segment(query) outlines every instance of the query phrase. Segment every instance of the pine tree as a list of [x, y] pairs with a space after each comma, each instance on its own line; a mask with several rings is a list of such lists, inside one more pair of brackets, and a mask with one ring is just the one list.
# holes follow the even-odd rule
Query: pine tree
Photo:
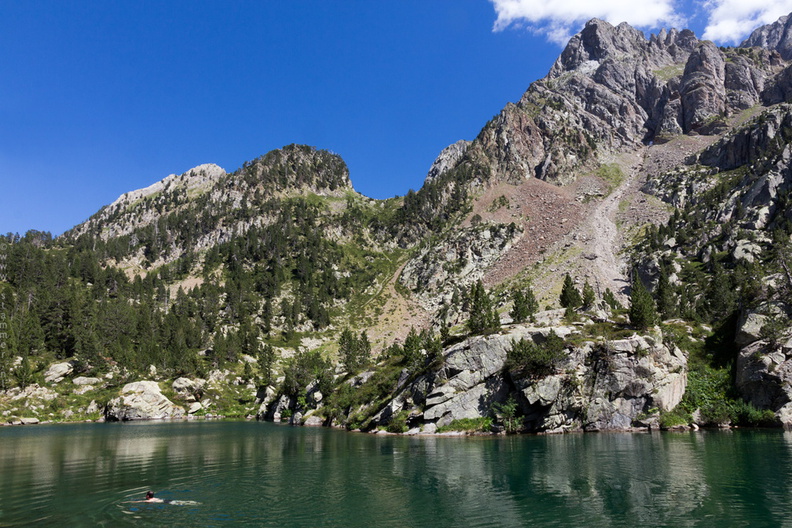
[[34, 382], [34, 371], [31, 365], [27, 354], [23, 354], [21, 362], [14, 368], [13, 373], [14, 376], [20, 389], [24, 389]]
[[619, 310], [623, 309], [623, 307], [616, 298], [612, 291], [607, 287], [603, 296], [603, 301], [613, 310]]
[[513, 307], [510, 314], [515, 323], [523, 323], [531, 317], [538, 311], [539, 305], [531, 288], [528, 287], [524, 289], [516, 288], [512, 291]]
[[630, 322], [636, 327], [643, 330], [655, 325], [658, 319], [655, 303], [650, 292], [646, 289], [637, 272], [634, 272], [633, 276], [631, 296], [631, 302], [629, 312]]
[[262, 330], [267, 337], [272, 329], [272, 325], [273, 309], [271, 299], [267, 297], [264, 303], [261, 315], [262, 326]]
[[361, 366], [366, 366], [369, 362], [371, 354], [371, 344], [368, 337], [366, 330], [362, 331], [358, 340], [358, 352]]
[[273, 365], [276, 358], [274, 349], [270, 344], [265, 344], [259, 348], [259, 353], [257, 358], [259, 371], [259, 381], [258, 386], [263, 387], [270, 386], [273, 382]]
[[586, 280], [583, 287], [582, 296], [582, 306], [584, 310], [589, 310], [594, 307], [596, 300], [595, 292], [593, 288], [587, 280]]
[[358, 341], [352, 331], [348, 329], [344, 329], [339, 340], [339, 351], [342, 363], [347, 371], [351, 373], [356, 372], [359, 367], [358, 346]]
[[471, 287], [470, 296], [470, 316], [467, 325], [472, 334], [482, 334], [494, 332], [500, 327], [500, 321], [498, 313], [494, 308], [491, 300], [485, 289], [481, 280], [479, 280]]
[[414, 372], [420, 369], [424, 366], [425, 359], [422, 353], [422, 341], [419, 335], [412, 326], [406, 338], [402, 347], [402, 354], [408, 369]]
[[11, 365], [11, 360], [10, 355], [6, 348], [2, 347], [0, 350], [0, 391], [4, 391], [10, 389]]
[[657, 308], [662, 319], [669, 319], [678, 315], [678, 302], [672, 286], [670, 283], [665, 265], [661, 265], [658, 281], [657, 290]]
[[563, 308], [573, 309], [574, 310], [582, 305], [582, 298], [580, 293], [574, 285], [573, 281], [568, 272], [565, 277], [560, 296], [560, 303]]
[[736, 302], [737, 296], [730, 275], [724, 269], [720, 263], [716, 261], [713, 265], [713, 273], [707, 293], [707, 311], [711, 321], [715, 322], [723, 319], [729, 316], [736, 308]]

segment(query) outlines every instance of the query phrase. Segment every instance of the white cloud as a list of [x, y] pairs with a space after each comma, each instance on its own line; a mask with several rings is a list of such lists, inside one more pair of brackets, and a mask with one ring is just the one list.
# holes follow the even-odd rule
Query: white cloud
[[703, 38], [727, 44], [738, 44], [759, 26], [775, 22], [779, 17], [790, 14], [792, 10], [792, 0], [709, 0], [705, 6], [708, 13], [708, 24], [703, 34]]
[[534, 32], [545, 35], [549, 40], [564, 45], [572, 33], [580, 29], [581, 25], [592, 18], [599, 18], [614, 24], [625, 22], [637, 27], [646, 28], [655, 28], [665, 25], [678, 26], [683, 20], [674, 9], [674, 0], [525, 0], [492, 0], [497, 15], [494, 30], [499, 31], [513, 25], [524, 27]]

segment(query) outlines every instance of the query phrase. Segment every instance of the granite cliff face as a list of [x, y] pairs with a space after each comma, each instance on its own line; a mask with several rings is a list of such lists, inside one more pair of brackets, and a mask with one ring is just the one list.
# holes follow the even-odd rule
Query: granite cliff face
[[759, 29], [739, 48], [719, 48], [709, 41], [699, 41], [691, 31], [664, 30], [648, 39], [639, 31], [624, 23], [617, 26], [596, 19], [589, 22], [580, 33], [572, 38], [545, 78], [533, 83], [517, 104], [510, 104], [484, 128], [459, 161], [478, 169], [477, 177], [482, 180], [504, 180], [515, 183], [533, 176], [563, 185], [574, 181], [578, 172], [616, 151], [633, 148], [652, 141], [665, 140], [677, 134], [697, 133], [711, 134], [724, 129], [723, 119], [760, 103], [774, 104], [786, 97], [787, 26], [785, 17], [776, 24]]
[[[492, 416], [500, 404], [511, 398], [520, 409], [512, 429], [527, 432], [618, 431], [659, 427], [659, 414], [675, 409], [685, 393], [688, 357], [674, 345], [665, 345], [654, 336], [635, 334], [627, 338], [609, 341], [584, 341], [578, 345], [567, 345], [561, 356], [542, 373], [521, 369], [508, 362], [509, 351], [518, 340], [545, 343], [551, 334], [568, 340], [581, 335], [578, 327], [563, 325], [561, 312], [536, 314], [547, 325], [535, 326], [515, 325], [497, 335], [473, 337], [445, 349], [440, 360], [419, 374], [402, 371], [390, 396], [383, 401], [373, 401], [359, 408], [346, 409], [342, 415], [335, 418], [337, 424], [348, 424], [354, 415], [371, 416], [358, 425], [366, 430], [384, 427], [400, 417], [412, 432], [432, 433], [465, 420], [476, 420]], [[260, 415], [273, 418], [296, 406], [296, 402], [281, 398], [264, 402]], [[349, 381], [365, 385], [375, 373], [369, 372]], [[321, 405], [308, 416], [324, 413]]]
[[782, 16], [775, 23], [766, 25], [756, 29], [741, 45], [742, 48], [755, 47], [778, 51], [784, 60], [788, 60], [792, 59], [792, 17], [788, 16]]
[[[427, 193], [432, 192], [435, 214], [452, 207], [461, 186], [468, 195], [479, 196], [500, 185], [519, 186], [535, 178], [571, 188], [580, 186], [580, 178], [630, 152], [644, 157], [647, 146], [659, 145], [684, 135], [718, 137], [731, 128], [732, 122], [762, 106], [786, 101], [792, 78], [784, 58], [773, 48], [719, 48], [707, 41], [699, 41], [691, 31], [663, 31], [647, 39], [642, 33], [626, 24], [615, 25], [592, 19], [580, 33], [572, 38], [545, 78], [533, 83], [517, 104], [508, 104], [464, 150], [458, 143], [440, 154], [427, 179]], [[514, 211], [510, 218], [524, 234], [522, 245], [518, 238], [501, 250], [502, 261], [514, 246], [540, 244], [535, 238], [544, 234], [531, 233], [530, 219], [559, 213], [530, 206]], [[448, 254], [449, 246], [459, 253], [468, 252], [453, 240], [459, 235], [449, 232], [438, 238], [426, 252], [438, 255]], [[487, 275], [495, 258], [490, 258], [473, 271], [463, 266], [462, 275]], [[486, 221], [496, 226], [510, 223], [500, 215], [479, 214]], [[594, 214], [578, 206], [566, 216]], [[576, 225], [570, 222], [559, 231], [572, 235]], [[419, 239], [427, 233], [413, 230], [412, 237]], [[728, 157], [729, 149], [724, 146], [716, 149]], [[640, 163], [624, 170], [641, 171]], [[408, 278], [403, 283], [411, 286], [415, 281]], [[435, 284], [433, 279], [420, 284]], [[423, 266], [419, 262], [409, 268]]]

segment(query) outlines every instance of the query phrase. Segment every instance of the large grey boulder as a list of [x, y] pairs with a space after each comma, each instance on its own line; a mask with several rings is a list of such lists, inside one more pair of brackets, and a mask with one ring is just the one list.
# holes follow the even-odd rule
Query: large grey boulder
[[509, 390], [503, 376], [494, 376], [464, 391], [453, 393], [449, 399], [438, 404], [428, 407], [423, 416], [424, 420], [433, 422], [440, 426], [448, 425], [455, 420], [464, 419], [471, 419], [489, 415], [493, 403], [504, 400], [508, 394]]
[[764, 341], [756, 341], [740, 350], [736, 364], [735, 385], [745, 399], [757, 408], [762, 409], [769, 409], [775, 412], [779, 420], [786, 426], [792, 426], [792, 348], [784, 346], [773, 349]]
[[426, 397], [423, 419], [435, 423], [440, 426], [447, 425], [454, 420], [487, 416], [493, 403], [505, 399], [508, 393], [508, 387], [502, 374], [507, 358], [507, 352], [515, 336], [505, 335], [495, 335], [483, 337], [475, 337], [451, 347], [445, 354], [445, 359], [434, 388]]
[[172, 388], [181, 398], [190, 403], [198, 401], [206, 384], [207, 381], [199, 378], [194, 380], [187, 378], [181, 377], [176, 379], [172, 383]]
[[739, 321], [735, 337], [735, 343], [739, 346], [744, 347], [761, 339], [761, 329], [767, 321], [767, 316], [754, 312], [747, 312], [742, 315]]
[[80, 386], [88, 386], [97, 384], [101, 382], [101, 379], [93, 377], [89, 377], [79, 376], [72, 380], [73, 384]]
[[175, 405], [162, 394], [156, 381], [139, 381], [127, 384], [122, 388], [121, 395], [108, 403], [105, 413], [105, 419], [112, 421], [166, 419], [181, 418], [186, 414], [183, 408]]
[[682, 400], [686, 386], [687, 361], [683, 353], [677, 348], [670, 349], [650, 338], [635, 335], [631, 338], [596, 344], [590, 343], [567, 351], [567, 355], [552, 375], [537, 378], [523, 377], [516, 373], [515, 383], [520, 391], [522, 407], [528, 429], [556, 432], [582, 429], [595, 431], [631, 429], [639, 417], [652, 409], [671, 410]]
[[58, 383], [73, 372], [73, 366], [71, 362], [54, 363], [49, 367], [45, 374], [45, 381], [52, 383]]
[[285, 395], [281, 395], [269, 405], [263, 404], [261, 405], [257, 414], [257, 419], [262, 420], [269, 420], [279, 422], [283, 416], [284, 412], [295, 407], [296, 403], [293, 399]]

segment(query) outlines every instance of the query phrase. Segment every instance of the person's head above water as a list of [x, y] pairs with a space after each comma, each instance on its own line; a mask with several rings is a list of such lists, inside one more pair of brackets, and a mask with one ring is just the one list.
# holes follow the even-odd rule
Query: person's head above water
[[147, 491], [146, 494], [146, 499], [150, 499], [154, 498], [154, 493], [151, 491]]

